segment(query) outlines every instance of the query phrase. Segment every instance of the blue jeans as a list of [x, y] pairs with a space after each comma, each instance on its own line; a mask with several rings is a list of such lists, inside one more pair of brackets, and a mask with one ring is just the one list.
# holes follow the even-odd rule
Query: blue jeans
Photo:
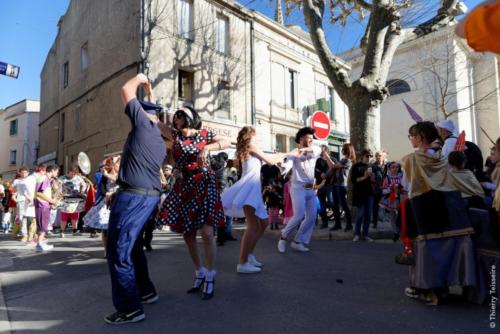
[[335, 222], [336, 226], [341, 224], [340, 217], [340, 205], [344, 212], [347, 225], [351, 225], [351, 215], [347, 201], [347, 190], [345, 186], [335, 185], [333, 188], [333, 210]]
[[127, 313], [143, 309], [140, 297], [155, 292], [155, 288], [149, 277], [147, 262], [143, 249], [142, 231], [145, 225], [156, 211], [160, 196], [148, 196], [135, 194], [127, 192], [119, 192], [113, 202], [110, 215], [108, 228], [107, 257], [111, 278], [113, 303], [117, 311]]
[[226, 220], [225, 219], [226, 224], [225, 229], [226, 227], [225, 232], [227, 234], [231, 234], [232, 232], [232, 228], [233, 218], [228, 216], [225, 216]]
[[318, 213], [322, 219], [322, 221], [324, 224], [328, 221], [326, 213], [327, 208], [333, 208], [333, 204], [332, 206], [333, 201], [332, 188], [334, 188], [330, 185], [326, 185], [321, 189], [317, 192], [317, 196], [320, 202], [320, 205], [321, 209]]
[[355, 235], [360, 236], [361, 234], [361, 224], [363, 224], [362, 233], [363, 238], [368, 235], [369, 227], [371, 218], [371, 214], [373, 205], [374, 198], [371, 194], [366, 201], [360, 206], [356, 206], [355, 229]]

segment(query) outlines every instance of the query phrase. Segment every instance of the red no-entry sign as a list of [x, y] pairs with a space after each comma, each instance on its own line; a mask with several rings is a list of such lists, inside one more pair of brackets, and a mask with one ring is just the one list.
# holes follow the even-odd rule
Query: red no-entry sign
[[316, 111], [313, 115], [311, 119], [311, 127], [316, 130], [315, 135], [318, 139], [323, 140], [327, 138], [329, 136], [331, 127], [330, 121], [327, 114], [321, 111]]

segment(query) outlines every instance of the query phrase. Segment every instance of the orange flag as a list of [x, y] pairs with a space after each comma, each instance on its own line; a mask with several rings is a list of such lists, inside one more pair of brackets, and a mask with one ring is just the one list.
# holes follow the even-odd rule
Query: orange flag
[[462, 131], [458, 137], [454, 148], [454, 151], [458, 151], [463, 152], [465, 151], [465, 141], [466, 143], [465, 136], [465, 131]]

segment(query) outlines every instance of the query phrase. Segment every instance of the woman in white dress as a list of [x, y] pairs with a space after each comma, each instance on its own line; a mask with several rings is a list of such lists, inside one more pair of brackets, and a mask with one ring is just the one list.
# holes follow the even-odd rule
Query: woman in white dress
[[104, 247], [105, 257], [106, 257], [107, 234], [110, 211], [110, 207], [112, 195], [118, 190], [118, 186], [116, 182], [120, 165], [120, 155], [106, 159], [101, 184], [96, 185], [103, 188], [103, 193], [105, 194], [100, 201], [95, 204], [83, 218], [84, 224], [89, 227], [97, 230], [101, 230], [101, 235]]
[[247, 228], [243, 236], [241, 243], [239, 263], [237, 266], [237, 273], [257, 273], [261, 271], [262, 264], [255, 258], [253, 252], [258, 241], [263, 234], [268, 224], [268, 214], [262, 198], [262, 194], [260, 176], [262, 162], [269, 164], [275, 164], [283, 160], [281, 155], [272, 155], [266, 154], [255, 145], [255, 128], [247, 126], [242, 128], [238, 134], [237, 142], [236, 157], [242, 168], [242, 176], [234, 185], [224, 191], [221, 195], [225, 215], [232, 217], [246, 217]]

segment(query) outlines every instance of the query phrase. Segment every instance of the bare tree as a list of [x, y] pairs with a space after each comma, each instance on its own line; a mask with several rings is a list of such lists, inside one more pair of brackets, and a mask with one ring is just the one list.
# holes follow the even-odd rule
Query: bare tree
[[[351, 141], [358, 151], [365, 147], [379, 148], [380, 144], [379, 132], [380, 122], [379, 106], [388, 96], [386, 82], [395, 51], [402, 44], [430, 33], [453, 22], [454, 17], [462, 13], [463, 3], [458, 0], [441, 0], [441, 5], [433, 17], [426, 19], [426, 12], [422, 11], [422, 3], [409, 0], [287, 0], [287, 12], [297, 7], [302, 10], [314, 47], [326, 73], [339, 96], [349, 108]], [[328, 46], [323, 25], [328, 13], [332, 23], [339, 22], [344, 26], [348, 21], [348, 16], [358, 13], [366, 24], [364, 36], [361, 40], [360, 46], [365, 54], [363, 69], [358, 79], [352, 80], [349, 72], [345, 71]], [[420, 4], [415, 8], [411, 7], [416, 3]], [[420, 24], [413, 23], [423, 20]]]
[[425, 90], [424, 95], [432, 99], [425, 98], [423, 102], [436, 112], [436, 121], [442, 119], [447, 119], [462, 111], [471, 110], [474, 112], [480, 112], [484, 101], [499, 92], [497, 86], [490, 90], [479, 95], [472, 96], [472, 101], [460, 106], [453, 102], [458, 100], [458, 96], [462, 93], [471, 91], [475, 87], [495, 76], [496, 72], [492, 71], [488, 74], [478, 77], [469, 76], [468, 68], [473, 66], [473, 58], [467, 56], [468, 50], [466, 45], [460, 46], [453, 32], [449, 30], [444, 37], [444, 42], [437, 44], [434, 40], [429, 40], [428, 44], [421, 50], [418, 62], [419, 72], [409, 75], [415, 75], [419, 74], [423, 77], [425, 84], [422, 88]]
[[[184, 68], [197, 73], [197, 80], [193, 84], [192, 99], [196, 99], [196, 110], [212, 115], [217, 114], [222, 117], [230, 117], [231, 93], [240, 90], [245, 84], [245, 36], [231, 34], [228, 43], [230, 51], [225, 54], [217, 49], [216, 43], [217, 37], [217, 18], [200, 11], [195, 11], [196, 15], [192, 21], [196, 22], [191, 31], [183, 32], [191, 37], [180, 36], [177, 27], [177, 15], [172, 1], [166, 0], [145, 0], [145, 20], [144, 35], [146, 40], [144, 54], [147, 64], [145, 70], [147, 74], [150, 70], [154, 86], [160, 85], [164, 80], [179, 80], [177, 69]], [[162, 57], [173, 59], [177, 66], [165, 67], [161, 59]], [[178, 92], [174, 90], [172, 94]]]

